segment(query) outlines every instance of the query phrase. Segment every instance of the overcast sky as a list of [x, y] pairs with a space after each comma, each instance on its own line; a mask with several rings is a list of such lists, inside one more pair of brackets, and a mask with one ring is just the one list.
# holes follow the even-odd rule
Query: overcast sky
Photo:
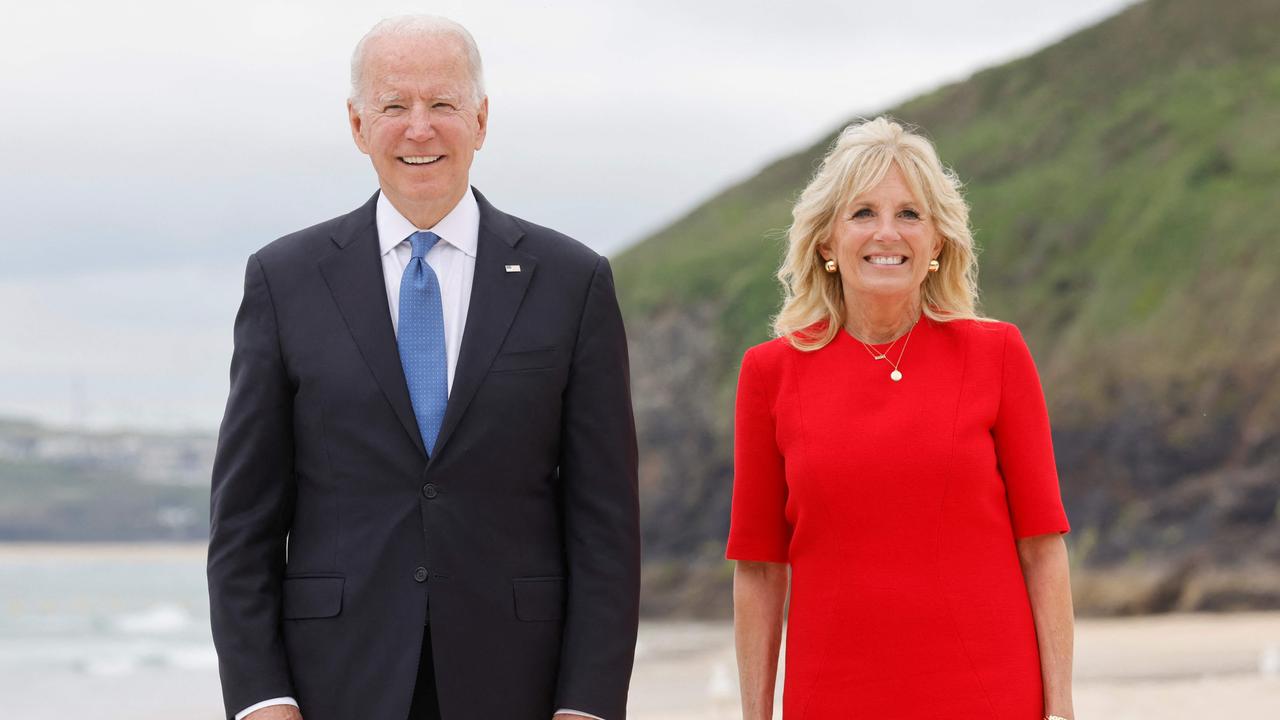
[[351, 47], [374, 22], [387, 15], [425, 11], [452, 17], [471, 29], [484, 57], [491, 112], [488, 138], [471, 178], [499, 208], [564, 231], [607, 254], [633, 242], [772, 160], [810, 144], [842, 123], [1039, 48], [1130, 5], [1127, 0], [946, 0], [759, 2], [744, 0], [609, 2], [255, 2], [187, 3], [173, 0], [111, 3], [47, 0], [7, 7], [0, 31], [0, 93], [5, 109], [0, 148], [0, 415], [27, 417], [58, 425], [127, 426], [154, 429], [215, 429], [225, 400], [232, 325], [247, 255], [274, 237], [348, 211], [377, 189], [371, 166], [350, 141], [345, 111]]

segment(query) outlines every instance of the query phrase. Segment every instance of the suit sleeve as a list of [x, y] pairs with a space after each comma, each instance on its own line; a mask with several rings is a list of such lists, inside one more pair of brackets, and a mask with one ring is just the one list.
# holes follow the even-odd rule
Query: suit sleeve
[[638, 455], [630, 394], [627, 344], [609, 265], [600, 257], [586, 296], [563, 404], [560, 474], [563, 497], [565, 544], [568, 569], [568, 593], [555, 707], [579, 709], [607, 720], [624, 720], [638, 624], [640, 546], [638, 500]]
[[263, 267], [256, 256], [249, 257], [243, 300], [235, 321], [229, 397], [220, 430], [212, 474], [210, 540], [207, 565], [212, 633], [219, 659], [219, 668], [227, 718], [264, 699], [295, 696], [281, 634], [280, 611], [287, 535], [292, 519], [294, 500], [292, 414], [293, 387], [287, 375], [281, 353], [274, 306]]
[[1039, 377], [1030, 352], [1018, 329], [1010, 324], [1005, 333], [1000, 401], [993, 434], [999, 468], [1003, 479], [1015, 537], [1023, 538], [1041, 534], [1069, 532], [1069, 525], [1061, 500], [1047, 408]]

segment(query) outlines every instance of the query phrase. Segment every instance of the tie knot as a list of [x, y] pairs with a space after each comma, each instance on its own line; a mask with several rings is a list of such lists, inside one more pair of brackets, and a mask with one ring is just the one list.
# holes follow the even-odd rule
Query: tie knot
[[412, 246], [412, 258], [425, 258], [426, 254], [441, 238], [434, 233], [427, 231], [419, 231], [411, 235], [409, 239]]

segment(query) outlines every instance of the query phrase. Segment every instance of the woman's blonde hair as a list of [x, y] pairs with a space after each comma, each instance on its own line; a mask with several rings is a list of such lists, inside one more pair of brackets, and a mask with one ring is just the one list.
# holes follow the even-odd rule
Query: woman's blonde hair
[[969, 223], [969, 208], [961, 194], [961, 183], [954, 173], [943, 167], [930, 140], [883, 116], [845, 127], [793, 208], [793, 222], [788, 231], [788, 252], [777, 274], [784, 291], [784, 303], [772, 326], [776, 336], [785, 337], [799, 350], [810, 351], [822, 348], [834, 339], [846, 320], [843, 290], [838, 273], [826, 273], [818, 248], [830, 239], [836, 217], [853, 199], [877, 185], [896, 162], [910, 189], [943, 239], [939, 272], [929, 272], [921, 287], [922, 312], [934, 320], [983, 319], [978, 310], [977, 259]]

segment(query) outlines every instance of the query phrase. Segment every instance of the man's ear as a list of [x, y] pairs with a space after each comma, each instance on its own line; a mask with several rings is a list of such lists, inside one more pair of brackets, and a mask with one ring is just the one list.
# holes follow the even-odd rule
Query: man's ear
[[488, 104], [488, 98], [486, 95], [481, 101], [477, 114], [478, 130], [474, 149], [478, 151], [482, 148], [487, 132]]
[[362, 134], [363, 124], [363, 119], [359, 111], [349, 99], [347, 105], [350, 125], [353, 139], [356, 145], [361, 152], [367, 155], [370, 153], [369, 149]]

